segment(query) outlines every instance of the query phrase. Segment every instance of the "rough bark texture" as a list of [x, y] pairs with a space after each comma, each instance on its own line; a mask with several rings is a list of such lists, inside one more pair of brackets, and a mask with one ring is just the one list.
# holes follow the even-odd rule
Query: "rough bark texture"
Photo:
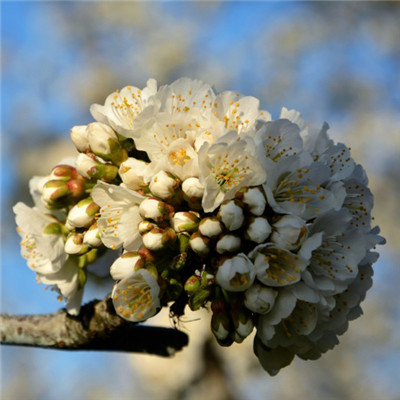
[[175, 329], [144, 326], [126, 321], [116, 315], [110, 297], [100, 301], [96, 300], [89, 303], [82, 307], [80, 314], [76, 317], [67, 314], [65, 310], [61, 310], [53, 314], [33, 315], [14, 315], [0, 314], [0, 335], [2, 344], [29, 346], [54, 349], [73, 350], [119, 351], [152, 354], [162, 356], [170, 356], [188, 344], [188, 338], [186, 334]]

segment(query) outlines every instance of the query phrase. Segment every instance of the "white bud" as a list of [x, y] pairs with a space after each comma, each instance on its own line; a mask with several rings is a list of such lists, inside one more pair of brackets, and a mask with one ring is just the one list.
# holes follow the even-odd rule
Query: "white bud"
[[253, 331], [254, 325], [251, 318], [248, 318], [245, 323], [242, 323], [239, 319], [238, 324], [237, 328], [236, 326], [236, 331], [243, 339], [250, 335], [251, 332]]
[[155, 175], [154, 175], [150, 182], [149, 186], [151, 193], [155, 196], [160, 198], [164, 200], [168, 199], [174, 196], [176, 190], [179, 184], [179, 180], [173, 177], [169, 174], [164, 171], [160, 171]]
[[110, 268], [110, 273], [111, 277], [115, 280], [120, 280], [125, 278], [133, 274], [139, 267], [143, 267], [144, 263], [140, 255], [136, 252], [126, 252], [120, 257], [116, 259]]
[[143, 220], [145, 221], [141, 221], [138, 226], [138, 230], [141, 235], [148, 232], [154, 228], [157, 227], [154, 223], [150, 222], [151, 221]]
[[258, 216], [262, 215], [265, 209], [266, 204], [266, 200], [264, 194], [257, 188], [250, 188], [244, 193], [243, 197], [243, 201], [248, 207], [250, 212], [254, 215]]
[[76, 168], [79, 174], [86, 178], [90, 178], [90, 177], [87, 172], [98, 165], [98, 161], [96, 161], [92, 158], [86, 154], [82, 153], [80, 153], [77, 158], [76, 161]]
[[191, 237], [189, 241], [191, 249], [197, 254], [201, 256], [203, 256], [207, 255], [210, 251], [210, 240], [207, 238], [203, 236], [198, 232], [195, 232]]
[[140, 214], [143, 218], [147, 218], [152, 219], [156, 221], [160, 221], [168, 218], [173, 211], [173, 207], [157, 199], [151, 198], [147, 198], [140, 203], [139, 210]]
[[165, 248], [176, 240], [176, 235], [174, 231], [170, 228], [164, 229], [155, 228], [150, 231], [146, 233], [142, 236], [142, 240], [145, 247], [150, 250], [161, 250]]
[[230, 332], [226, 329], [225, 328], [222, 323], [220, 323], [217, 325], [217, 329], [212, 329], [214, 335], [220, 340], [224, 340], [229, 336]]
[[240, 291], [244, 291], [250, 287], [253, 283], [255, 278], [255, 267], [249, 258], [245, 254], [241, 253], [236, 256], [225, 260], [218, 268], [216, 277], [216, 281], [220, 286], [229, 291], [237, 292]]
[[256, 313], [261, 314], [266, 314], [271, 310], [274, 305], [278, 292], [276, 290], [264, 286], [259, 284], [255, 284], [245, 292], [245, 297], [244, 302], [246, 307], [250, 310]]
[[225, 203], [220, 206], [220, 210], [218, 214], [221, 220], [227, 228], [228, 230], [232, 231], [237, 229], [242, 226], [244, 220], [244, 216], [242, 208], [237, 205], [234, 200], [232, 200]]
[[[52, 204], [53, 200], [53, 195], [61, 188], [51, 184], [53, 183], [50, 181], [46, 181], [42, 187], [42, 190], [41, 195], [42, 193], [41, 199], [44, 204]], [[66, 186], [62, 184], [64, 183], [60, 183], [60, 186]], [[47, 185], [45, 184], [49, 182], [51, 183]]]
[[86, 245], [84, 244], [83, 243], [83, 235], [81, 234], [71, 234], [67, 239], [65, 243], [64, 248], [65, 253], [72, 255], [77, 255], [85, 253], [88, 249]]
[[87, 129], [87, 125], [79, 125], [73, 127], [70, 132], [71, 139], [78, 151], [83, 152], [90, 150], [89, 143]]
[[142, 238], [144, 246], [150, 250], [160, 250], [164, 248], [165, 247], [163, 243], [163, 233], [161, 232], [153, 232], [152, 231], [145, 233], [142, 237]]
[[262, 243], [268, 238], [270, 234], [272, 229], [267, 219], [263, 217], [252, 217], [245, 233], [246, 238], [257, 243]]
[[304, 241], [308, 235], [308, 230], [306, 226], [306, 222], [301, 218], [297, 216], [291, 215], [285, 215], [276, 222], [273, 226], [273, 232], [271, 238], [271, 240], [279, 246], [285, 248], [289, 250], [293, 250], [298, 248]]
[[171, 225], [173, 229], [177, 232], [192, 232], [196, 230], [198, 226], [200, 219], [200, 214], [196, 212], [192, 211], [186, 212], [179, 212], [175, 213], [171, 220]]
[[85, 227], [89, 227], [93, 222], [96, 214], [99, 210], [99, 207], [93, 201], [90, 197], [79, 202], [69, 211], [67, 219], [67, 226], [77, 228]]
[[121, 178], [124, 185], [128, 188], [134, 190], [139, 190], [144, 181], [143, 178], [145, 170], [148, 164], [142, 160], [138, 160], [134, 158], [129, 158], [120, 164], [119, 170], [119, 174]]
[[92, 247], [98, 247], [102, 245], [102, 242], [100, 236], [99, 230], [97, 224], [93, 224], [84, 234], [84, 236], [83, 243], [88, 245]]
[[216, 245], [216, 249], [219, 254], [222, 254], [228, 252], [232, 252], [236, 251], [240, 249], [241, 241], [239, 237], [233, 235], [227, 234], [226, 234], [218, 241]]
[[193, 198], [198, 199], [198, 198], [202, 198], [204, 193], [204, 186], [200, 183], [199, 179], [195, 177], [193, 177], [186, 179], [182, 184], [182, 190], [185, 196], [186, 196], [191, 199]]
[[215, 217], [207, 217], [203, 219], [202, 219], [199, 225], [199, 230], [202, 235], [212, 238], [217, 236], [221, 234], [223, 230], [223, 227], [220, 221]]
[[87, 135], [91, 151], [94, 153], [101, 155], [101, 154], [108, 155], [114, 151], [113, 145], [119, 145], [118, 137], [114, 130], [109, 126], [105, 124], [98, 122], [92, 122], [87, 127]]

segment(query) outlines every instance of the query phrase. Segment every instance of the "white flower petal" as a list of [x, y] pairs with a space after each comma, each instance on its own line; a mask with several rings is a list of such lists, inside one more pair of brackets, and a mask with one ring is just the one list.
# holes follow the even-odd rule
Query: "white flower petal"
[[222, 201], [231, 199], [240, 188], [246, 186], [255, 186], [264, 182], [266, 178], [266, 174], [264, 169], [255, 156], [255, 144], [251, 138], [240, 139], [236, 133], [231, 133], [221, 137], [214, 145], [204, 144], [199, 152], [200, 181], [205, 187], [205, 191], [202, 203], [205, 212], [210, 212], [220, 205]]
[[260, 153], [266, 158], [275, 162], [279, 161], [290, 156], [300, 154], [303, 149], [303, 142], [300, 135], [300, 130], [299, 126], [285, 119], [279, 120], [262, 124], [256, 134], [256, 140], [260, 147]]
[[153, 98], [157, 91], [156, 80], [152, 79], [147, 82], [147, 86], [142, 90], [132, 86], [127, 86], [122, 89], [111, 94], [107, 97], [104, 105], [93, 104], [90, 109], [93, 116], [97, 121], [108, 124], [120, 134], [127, 137], [134, 137], [136, 130], [144, 125], [150, 120], [157, 108]]
[[124, 246], [127, 250], [137, 250], [141, 242], [138, 225], [141, 220], [139, 213], [139, 204], [143, 201], [144, 197], [133, 191], [123, 187], [109, 184], [102, 182], [98, 182], [91, 194], [94, 201], [101, 207], [100, 212], [100, 218], [97, 220], [101, 238], [105, 246], [114, 249]]
[[127, 320], [134, 322], [138, 322], [146, 320], [156, 314], [160, 305], [159, 295], [160, 289], [156, 279], [155, 279], [150, 272], [144, 269], [139, 269], [128, 277], [122, 280], [114, 286], [112, 294], [113, 304], [118, 315]]

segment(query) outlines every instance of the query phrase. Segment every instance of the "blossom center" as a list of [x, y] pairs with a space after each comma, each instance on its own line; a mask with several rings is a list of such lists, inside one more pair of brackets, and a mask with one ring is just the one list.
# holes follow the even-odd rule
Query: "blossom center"
[[183, 166], [192, 159], [191, 158], [191, 157], [187, 155], [187, 153], [185, 149], [183, 148], [181, 148], [176, 151], [170, 153], [169, 157], [172, 163], [176, 165]]

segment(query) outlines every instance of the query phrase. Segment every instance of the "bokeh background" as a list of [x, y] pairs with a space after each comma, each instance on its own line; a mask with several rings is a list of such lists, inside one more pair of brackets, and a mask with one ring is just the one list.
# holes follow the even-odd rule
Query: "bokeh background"
[[[227, 349], [218, 349], [208, 334], [208, 314], [188, 315], [180, 327], [190, 335], [191, 346], [171, 360], [147, 356], [82, 352], [78, 353], [11, 347], [1, 349], [2, 398], [12, 400], [39, 399], [45, 400], [134, 399], [190, 400], [325, 399], [395, 400], [400, 398], [400, 295], [400, 234], [400, 3], [334, 2], [1, 2], [2, 71], [1, 96], [2, 137], [1, 170], [1, 312], [18, 313], [39, 313], [56, 311], [60, 306], [53, 293], [38, 285], [19, 253], [19, 238], [16, 232], [11, 208], [18, 200], [31, 204], [27, 183], [31, 175], [45, 175], [63, 156], [77, 154], [68, 139], [71, 126], [90, 122], [89, 105], [101, 101], [116, 88], [130, 84], [140, 87], [152, 76], [164, 85], [182, 76], [201, 79], [214, 85], [218, 91], [230, 89], [260, 98], [262, 104], [276, 119], [282, 106], [299, 109], [307, 122], [318, 125], [328, 120], [332, 137], [349, 145], [356, 160], [365, 166], [375, 198], [375, 218], [388, 242], [375, 266], [375, 282], [364, 303], [364, 316], [353, 323], [337, 348], [315, 362], [296, 361], [273, 378], [267, 376], [252, 353], [251, 339]], [[84, 301], [105, 296], [110, 287], [110, 281], [91, 279]], [[154, 323], [170, 326], [164, 312]]]

